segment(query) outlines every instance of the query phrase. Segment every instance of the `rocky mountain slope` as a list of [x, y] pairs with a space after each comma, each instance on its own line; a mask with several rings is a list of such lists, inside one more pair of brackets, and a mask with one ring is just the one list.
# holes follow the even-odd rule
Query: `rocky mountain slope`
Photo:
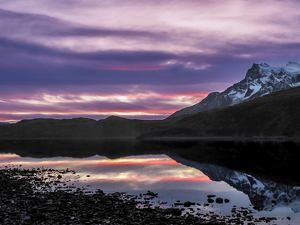
[[167, 124], [162, 124], [154, 129], [150, 132], [143, 135], [143, 137], [219, 137], [230, 136], [234, 137], [239, 136], [249, 137], [256, 136], [277, 136], [300, 137], [300, 119], [299, 115], [300, 107], [300, 87], [290, 88], [291, 89], [276, 92], [256, 99], [232, 106], [220, 109], [211, 110], [195, 114], [172, 118], [167, 121], [171, 122]]
[[183, 115], [192, 114], [209, 110], [219, 108], [230, 106], [254, 99], [277, 91], [288, 89], [292, 87], [300, 86], [300, 64], [294, 62], [290, 62], [284, 67], [272, 67], [265, 63], [259, 64], [254, 64], [248, 71], [245, 78], [241, 81], [228, 88], [224, 91], [220, 93], [218, 92], [214, 92], [210, 93], [207, 97], [200, 102], [195, 105], [180, 110], [171, 115], [170, 118], [179, 116]]

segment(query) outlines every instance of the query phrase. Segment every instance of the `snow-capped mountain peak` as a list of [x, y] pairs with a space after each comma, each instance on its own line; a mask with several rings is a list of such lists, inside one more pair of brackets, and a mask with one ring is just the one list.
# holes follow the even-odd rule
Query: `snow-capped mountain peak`
[[283, 67], [273, 67], [265, 63], [258, 64], [254, 63], [251, 68], [247, 72], [245, 78], [239, 82], [234, 84], [221, 93], [217, 92], [210, 93], [209, 95], [200, 102], [195, 105], [180, 110], [171, 115], [170, 117], [174, 117], [183, 115], [192, 114], [213, 109], [226, 107], [229, 106], [258, 98], [276, 91], [288, 89], [294, 87], [300, 86], [300, 64], [293, 62], [289, 62]]
[[295, 62], [288, 62], [290, 63], [286, 64], [286, 70], [291, 73], [294, 73], [299, 74], [300, 68], [300, 64], [299, 64]]

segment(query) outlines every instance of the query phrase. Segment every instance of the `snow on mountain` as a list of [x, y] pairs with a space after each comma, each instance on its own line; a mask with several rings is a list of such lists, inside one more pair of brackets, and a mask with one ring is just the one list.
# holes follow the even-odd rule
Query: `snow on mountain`
[[266, 63], [256, 64], [254, 63], [252, 67], [247, 71], [245, 78], [241, 81], [233, 85], [222, 92], [212, 92], [205, 98], [200, 102], [194, 105], [180, 110], [171, 115], [170, 117], [175, 117], [183, 115], [192, 114], [213, 109], [226, 107], [237, 104], [257, 98], [265, 95], [270, 93], [295, 87], [300, 86], [300, 64], [293, 62], [289, 62], [286, 66], [282, 67], [272, 67]]

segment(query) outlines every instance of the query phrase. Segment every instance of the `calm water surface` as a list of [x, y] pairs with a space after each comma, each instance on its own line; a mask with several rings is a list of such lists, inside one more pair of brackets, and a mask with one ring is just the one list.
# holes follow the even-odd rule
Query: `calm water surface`
[[[114, 159], [110, 159], [104, 156], [95, 155], [90, 157], [83, 158], [61, 157], [42, 158], [22, 157], [13, 153], [0, 153], [0, 167], [10, 164], [15, 165], [21, 165], [25, 168], [40, 167], [59, 169], [64, 169], [68, 168], [78, 173], [66, 176], [63, 179], [70, 180], [69, 184], [78, 187], [85, 187], [90, 191], [101, 189], [108, 193], [117, 191], [132, 194], [136, 194], [145, 193], [149, 190], [158, 194], [158, 198], [153, 199], [150, 203], [164, 207], [170, 207], [178, 201], [182, 202], [189, 201], [200, 204], [191, 207], [197, 212], [206, 213], [213, 213], [225, 215], [231, 215], [232, 206], [248, 208], [254, 210], [253, 216], [258, 217], [276, 217], [280, 218], [270, 224], [300, 224], [300, 188], [279, 184], [266, 180], [260, 180], [250, 175], [243, 173], [208, 164], [199, 163], [178, 157], [170, 157], [164, 154], [130, 156]], [[229, 203], [224, 203], [220, 204], [214, 203], [204, 206], [207, 201], [207, 195], [215, 195], [214, 200], [218, 197], [229, 200]], [[288, 216], [292, 220], [287, 220]]]

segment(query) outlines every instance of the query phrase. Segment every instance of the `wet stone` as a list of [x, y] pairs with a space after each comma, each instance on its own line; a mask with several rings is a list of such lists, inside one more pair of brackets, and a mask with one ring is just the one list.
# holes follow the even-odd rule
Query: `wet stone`
[[[213, 213], [200, 214], [190, 207], [196, 204], [189, 201], [182, 203], [179, 201], [173, 204], [177, 206], [185, 205], [185, 208], [161, 208], [153, 205], [149, 201], [145, 201], [146, 198], [151, 199], [158, 197], [158, 194], [149, 191], [145, 194], [141, 194], [137, 196], [119, 192], [108, 194], [99, 189], [94, 192], [90, 192], [84, 188], [71, 188], [64, 179], [64, 175], [69, 173], [74, 174], [75, 172], [71, 170], [35, 169], [18, 169], [6, 167], [8, 168], [0, 170], [0, 224], [42, 224], [46, 225], [51, 224], [153, 224], [216, 224], [214, 225], [235, 223], [236, 224], [243, 224], [240, 222], [253, 218], [246, 215], [251, 211], [243, 209], [236, 216], [237, 208], [232, 210], [233, 214], [232, 218], [225, 218]], [[275, 218], [264, 218], [264, 221], [271, 221]], [[226, 202], [226, 199], [218, 198], [214, 201], [221, 199]], [[203, 206], [210, 206], [204, 202]], [[215, 195], [207, 198], [212, 199]], [[198, 206], [202, 205], [197, 203]]]
[[217, 196], [216, 195], [207, 195], [208, 198], [212, 198]]
[[181, 206], [185, 204], [182, 203], [174, 203], [175, 206]]
[[208, 203], [213, 203], [215, 201], [213, 199], [209, 198], [207, 200]]
[[216, 203], [221, 204], [223, 203], [223, 198], [218, 197], [217, 199], [216, 197]]
[[189, 206], [194, 205], [196, 204], [189, 201], [185, 202], [184, 202], [183, 206], [184, 204], [184, 207], [191, 207]]

